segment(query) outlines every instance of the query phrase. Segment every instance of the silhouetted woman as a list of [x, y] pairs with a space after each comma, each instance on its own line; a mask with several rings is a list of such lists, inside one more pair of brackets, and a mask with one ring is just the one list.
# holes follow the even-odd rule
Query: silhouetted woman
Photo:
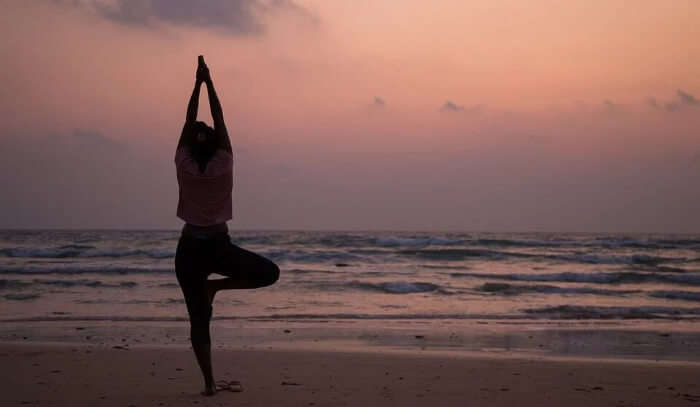
[[[212, 314], [212, 305], [215, 295], [219, 290], [256, 288], [268, 286], [276, 282], [279, 276], [279, 268], [271, 261], [231, 243], [226, 222], [232, 218], [232, 199], [233, 165], [232, 149], [224, 122], [222, 109], [214, 88], [208, 68], [200, 55], [194, 89], [189, 102], [186, 119], [175, 155], [179, 193], [177, 216], [186, 222], [178, 243], [175, 261], [177, 279], [184, 295], [190, 319], [190, 334], [192, 346], [203, 375], [205, 386], [204, 395], [213, 395], [216, 390], [212, 370], [209, 325]], [[200, 90], [202, 83], [206, 84], [214, 127], [213, 129], [201, 121], [196, 121]], [[210, 273], [221, 274], [227, 278], [207, 279]]]

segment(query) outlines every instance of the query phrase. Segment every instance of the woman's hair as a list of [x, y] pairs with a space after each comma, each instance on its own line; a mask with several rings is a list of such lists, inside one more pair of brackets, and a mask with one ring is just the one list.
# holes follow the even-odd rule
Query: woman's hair
[[189, 133], [189, 137], [185, 141], [185, 145], [189, 150], [193, 158], [197, 163], [201, 174], [205, 171], [208, 163], [214, 155], [220, 144], [215, 130], [202, 121], [198, 121], [193, 124], [193, 127]]

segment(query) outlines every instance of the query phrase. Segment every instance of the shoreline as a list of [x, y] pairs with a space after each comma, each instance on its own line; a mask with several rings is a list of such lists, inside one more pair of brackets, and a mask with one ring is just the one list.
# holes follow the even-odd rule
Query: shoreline
[[[326, 345], [308, 344], [310, 346], [287, 346], [283, 344], [275, 344], [278, 346], [256, 347], [245, 346], [235, 347], [212, 344], [212, 355], [241, 352], [262, 353], [268, 352], [284, 354], [291, 353], [302, 353], [332, 355], [336, 354], [347, 355], [384, 356], [401, 358], [466, 360], [490, 361], [495, 360], [521, 362], [566, 363], [600, 365], [640, 365], [647, 366], [651, 365], [672, 367], [677, 366], [693, 368], [700, 368], [700, 361], [692, 360], [675, 360], [608, 357], [547, 355], [513, 351], [498, 351], [494, 350], [476, 351], [464, 351], [454, 352], [442, 350], [415, 350], [392, 348], [374, 348], [362, 346], [356, 346], [352, 343], [336, 341], [335, 343]], [[75, 342], [25, 341], [2, 341], [0, 345], [0, 354], [4, 353], [5, 348], [20, 348], [65, 351], [69, 349], [73, 352], [83, 351], [89, 353], [107, 351], [164, 352], [192, 352], [191, 345], [177, 344], [139, 344], [134, 346], [126, 345], [95, 345]]]
[[[655, 362], [659, 361], [700, 363], [700, 333], [683, 324], [661, 323], [640, 325], [636, 320], [626, 324], [545, 324], [525, 326], [479, 321], [469, 324], [428, 324], [418, 321], [394, 323], [383, 321], [358, 322], [332, 321], [317, 323], [294, 321], [212, 321], [212, 348], [226, 350], [267, 350], [332, 351], [345, 349], [360, 353], [421, 353], [454, 357], [465, 355], [574, 360], [622, 360]], [[189, 346], [189, 326], [187, 322], [52, 321], [48, 322], [6, 323], [0, 324], [0, 344], [67, 344], [71, 346], [105, 348], [113, 346], [132, 347]]]
[[700, 401], [700, 386], [696, 379], [700, 373], [700, 365], [642, 361], [564, 360], [478, 356], [451, 357], [446, 355], [381, 352], [365, 353], [349, 350], [229, 350], [213, 349], [214, 367], [217, 380], [241, 380], [244, 389], [242, 393], [220, 392], [210, 399], [200, 396], [201, 379], [191, 351], [184, 347], [135, 347], [129, 350], [89, 346], [0, 343], [0, 371], [5, 379], [7, 405], [190, 406], [194, 404], [213, 405], [241, 405], [316, 406], [339, 405], [420, 405], [461, 406], [466, 404], [502, 406], [522, 405], [613, 406], [679, 406]]

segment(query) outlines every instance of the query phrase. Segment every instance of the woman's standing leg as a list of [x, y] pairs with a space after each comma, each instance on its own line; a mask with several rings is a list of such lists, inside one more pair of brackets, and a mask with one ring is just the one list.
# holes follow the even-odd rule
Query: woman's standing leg
[[175, 266], [177, 279], [184, 295], [190, 320], [190, 338], [193, 349], [204, 379], [205, 385], [204, 395], [211, 395], [215, 394], [215, 389], [211, 359], [211, 342], [209, 332], [209, 325], [212, 313], [211, 304], [207, 295], [207, 275], [205, 271], [209, 265], [206, 260], [211, 257], [208, 253], [207, 241], [189, 238], [181, 236], [176, 253]]

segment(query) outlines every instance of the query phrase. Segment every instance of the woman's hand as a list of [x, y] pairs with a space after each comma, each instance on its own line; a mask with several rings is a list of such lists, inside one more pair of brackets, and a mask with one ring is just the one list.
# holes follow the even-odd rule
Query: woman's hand
[[204, 60], [203, 56], [199, 56], [198, 61], [198, 67], [196, 73], [196, 78], [197, 82], [201, 82], [208, 83], [211, 79], [209, 70]]

